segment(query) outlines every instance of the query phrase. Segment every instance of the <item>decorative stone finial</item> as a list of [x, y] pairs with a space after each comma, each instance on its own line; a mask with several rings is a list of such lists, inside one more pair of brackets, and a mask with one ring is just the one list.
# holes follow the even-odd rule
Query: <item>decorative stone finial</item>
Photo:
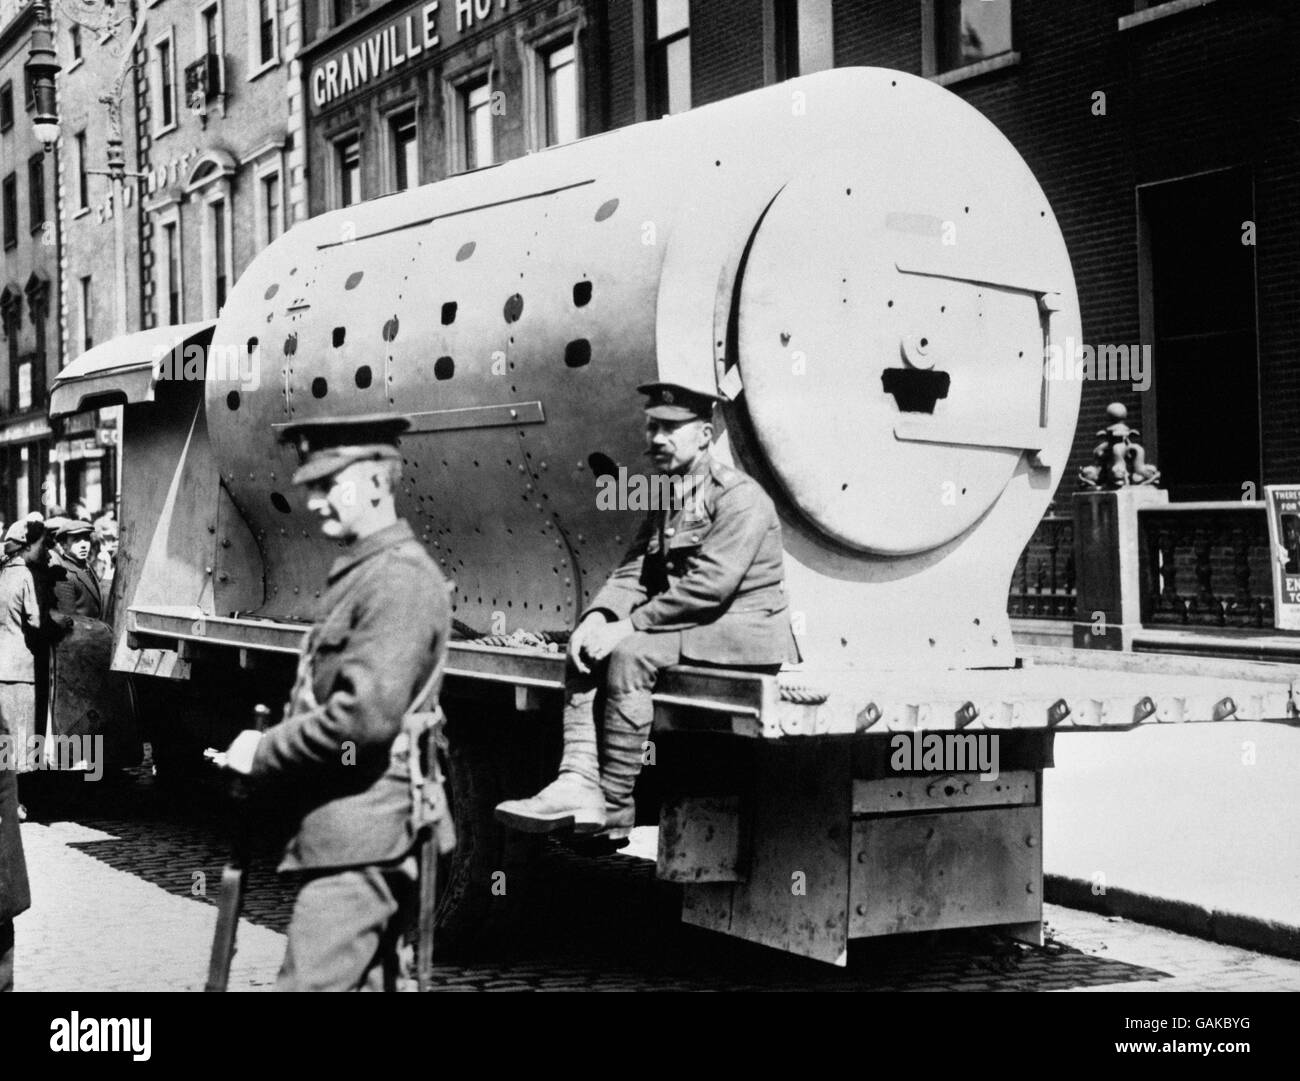
[[1127, 425], [1127, 409], [1122, 403], [1111, 403], [1107, 408], [1108, 425], [1097, 434], [1103, 441], [1096, 446], [1093, 453], [1094, 464], [1081, 468], [1078, 478], [1082, 488], [1090, 490], [1116, 490], [1128, 486], [1157, 485], [1161, 474], [1154, 464], [1147, 464], [1144, 448], [1136, 441], [1140, 433]]

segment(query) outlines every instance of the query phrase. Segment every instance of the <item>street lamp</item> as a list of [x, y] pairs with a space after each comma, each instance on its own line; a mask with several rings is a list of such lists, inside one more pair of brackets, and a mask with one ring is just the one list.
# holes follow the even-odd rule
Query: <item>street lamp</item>
[[60, 70], [54, 47], [54, 26], [46, 0], [35, 0], [35, 25], [33, 29], [27, 65], [35, 99], [34, 134], [49, 153], [59, 135], [59, 123], [55, 90], [55, 76]]
[[[101, 47], [118, 35], [118, 31], [134, 20], [134, 24], [122, 47], [122, 59], [108, 93], [101, 95], [99, 101], [106, 106], [108, 117], [106, 170], [85, 169], [89, 173], [107, 176], [111, 182], [114, 234], [115, 338], [127, 334], [127, 298], [124, 195], [127, 178], [139, 178], [142, 174], [126, 170], [120, 108], [127, 79], [133, 68], [133, 53], [146, 25], [144, 9], [135, 12], [125, 3], [120, 11], [115, 0], [33, 0], [35, 15], [27, 65], [36, 105], [32, 131], [48, 153], [59, 138], [55, 77], [60, 70], [54, 47], [54, 25], [50, 7], [57, 2], [64, 17], [74, 24], [98, 34]], [[121, 490], [121, 455], [116, 456], [116, 492]]]

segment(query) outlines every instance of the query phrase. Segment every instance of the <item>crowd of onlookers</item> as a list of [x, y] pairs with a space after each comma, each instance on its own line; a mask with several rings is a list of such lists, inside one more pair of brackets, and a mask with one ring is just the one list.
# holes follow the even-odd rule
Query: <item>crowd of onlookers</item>
[[94, 516], [80, 503], [69, 516], [59, 507], [49, 507], [46, 516], [35, 512], [7, 527], [0, 521], [4, 557], [0, 561], [0, 729], [4, 761], [0, 765], [0, 991], [12, 989], [13, 917], [28, 908], [30, 898], [18, 824], [27, 816], [19, 798], [18, 775], [40, 769], [40, 737], [52, 733], [51, 690], [55, 645], [75, 628], [77, 617], [111, 621], [112, 589], [119, 533], [112, 509]]
[[32, 512], [9, 528], [0, 517], [0, 535], [6, 542], [25, 537], [28, 523], [37, 523], [48, 539], [47, 545], [51, 563], [61, 562], [69, 546], [66, 542], [69, 528], [79, 535], [84, 533], [89, 543], [89, 552], [84, 561], [94, 574], [101, 587], [103, 608], [94, 617], [108, 619], [108, 604], [115, 567], [118, 544], [118, 527], [115, 510], [111, 505], [100, 512], [91, 512], [84, 503], [78, 502], [70, 515], [58, 506], [47, 508], [47, 513]]
[[92, 517], [80, 503], [70, 517], [52, 506], [47, 517], [35, 512], [5, 528], [0, 522], [4, 553], [0, 563], [0, 722], [10, 738], [10, 768], [21, 774], [39, 768], [39, 762], [30, 760], [31, 737], [46, 733], [49, 721], [51, 648], [73, 628], [75, 616], [111, 622], [112, 584], [117, 548], [117, 525], [113, 511]]

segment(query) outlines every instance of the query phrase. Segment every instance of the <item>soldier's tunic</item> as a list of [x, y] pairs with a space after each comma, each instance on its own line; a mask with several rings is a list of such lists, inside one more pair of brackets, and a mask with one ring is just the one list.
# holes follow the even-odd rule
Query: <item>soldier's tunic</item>
[[[624, 805], [639, 767], [642, 740], [653, 719], [652, 689], [660, 670], [677, 662], [776, 671], [783, 662], [799, 660], [783, 588], [783, 549], [779, 519], [770, 498], [752, 478], [706, 454], [699, 463], [683, 504], [651, 512], [624, 559], [581, 616], [600, 610], [613, 620], [629, 619], [635, 630], [614, 646], [603, 674], [605, 759], [599, 780], [612, 807]], [[603, 677], [596, 673], [582, 674], [571, 665], [566, 676], [565, 733], [586, 730]]]
[[799, 659], [783, 587], [783, 547], [779, 520], [770, 498], [752, 478], [706, 454], [693, 481], [682, 488], [689, 495], [680, 506], [651, 511], [619, 568], [612, 574], [584, 614], [602, 610], [616, 619], [629, 619], [636, 631], [655, 636], [680, 631], [680, 658], [690, 661], [728, 666], [774, 666]]
[[304, 872], [306, 877], [295, 906], [284, 965], [276, 987], [284, 989], [378, 988], [394, 932], [393, 919], [413, 879], [411, 801], [405, 758], [391, 755], [405, 713], [447, 649], [451, 615], [447, 581], [403, 520], [357, 542], [332, 565], [318, 621], [309, 636], [283, 721], [265, 733], [252, 764], [252, 777], [273, 781], [276, 798], [292, 800], [296, 825], [279, 870]]

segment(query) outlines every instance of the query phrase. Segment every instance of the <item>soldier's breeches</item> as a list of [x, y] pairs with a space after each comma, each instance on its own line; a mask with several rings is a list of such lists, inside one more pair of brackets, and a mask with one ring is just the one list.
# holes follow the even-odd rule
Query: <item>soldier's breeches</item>
[[378, 991], [392, 988], [397, 968], [397, 948], [401, 930], [400, 912], [413, 901], [414, 878], [408, 864], [358, 867], [315, 874], [305, 880], [297, 897], [287, 935], [286, 954], [275, 985], [277, 991]]
[[681, 661], [681, 632], [635, 632], [621, 641], [610, 654], [606, 676], [606, 696], [602, 744], [601, 781], [611, 813], [631, 810], [634, 784], [642, 766], [644, 747], [653, 719], [652, 689], [660, 671]]

